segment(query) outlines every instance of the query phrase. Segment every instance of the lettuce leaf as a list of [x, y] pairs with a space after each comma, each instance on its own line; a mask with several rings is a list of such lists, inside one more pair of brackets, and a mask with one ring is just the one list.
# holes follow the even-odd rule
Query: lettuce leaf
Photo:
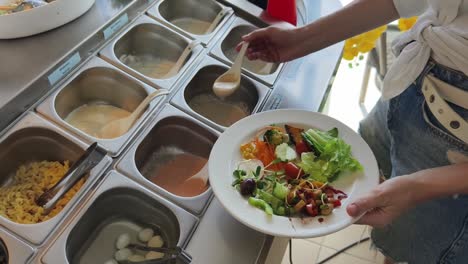
[[310, 129], [302, 134], [308, 142], [312, 143], [316, 154], [310, 152], [301, 154], [301, 161], [298, 165], [313, 179], [323, 182], [332, 181], [342, 172], [347, 171], [357, 171], [362, 170], [362, 166], [352, 155], [351, 150], [351, 146], [347, 144], [341, 139], [337, 137], [337, 131], [336, 129], [326, 132], [313, 129]]

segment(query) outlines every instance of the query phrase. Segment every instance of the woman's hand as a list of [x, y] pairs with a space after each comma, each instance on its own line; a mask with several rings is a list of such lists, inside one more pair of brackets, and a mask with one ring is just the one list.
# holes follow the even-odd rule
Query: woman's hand
[[[388, 23], [398, 18], [398, 14], [392, 0], [356, 0], [340, 10], [334, 13], [319, 19], [308, 25], [302, 27], [296, 28], [286, 23], [257, 30], [243, 37], [243, 41], [250, 42], [249, 48], [247, 52], [247, 57], [252, 60], [259, 59], [270, 62], [284, 62], [299, 58], [322, 49], [346, 39], [359, 34]], [[240, 45], [238, 45], [236, 50], [240, 51]]]
[[347, 206], [347, 211], [350, 216], [355, 217], [365, 213], [363, 217], [356, 224], [363, 224], [375, 227], [382, 227], [387, 225], [404, 212], [417, 204], [413, 195], [415, 189], [413, 184], [411, 184], [411, 175], [393, 178], [382, 183], [369, 193], [353, 202], [353, 203]]
[[[256, 60], [258, 59], [269, 62], [285, 62], [304, 56], [308, 52], [301, 50], [301, 46], [300, 37], [295, 27], [289, 27], [285, 25], [273, 26], [257, 30], [249, 34], [242, 37], [242, 41], [250, 43], [246, 55], [251, 60]], [[237, 47], [238, 52], [240, 50], [242, 43], [239, 43]]]
[[442, 197], [458, 194], [468, 194], [468, 162], [418, 171], [412, 174], [393, 178], [385, 182], [378, 186], [368, 194], [358, 199], [347, 207], [347, 211], [349, 215], [355, 217], [365, 213], [365, 215], [356, 223], [370, 225], [376, 227], [382, 227], [392, 222], [396, 218], [407, 210], [422, 202]]

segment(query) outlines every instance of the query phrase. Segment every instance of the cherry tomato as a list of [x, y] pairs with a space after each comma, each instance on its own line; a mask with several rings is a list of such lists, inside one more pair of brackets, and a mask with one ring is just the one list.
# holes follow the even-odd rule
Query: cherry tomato
[[284, 165], [284, 167], [285, 173], [288, 179], [292, 180], [293, 179], [297, 179], [300, 172], [300, 168], [293, 163], [291, 162], [289, 162]]
[[339, 200], [335, 200], [333, 203], [334, 207], [338, 207], [341, 206], [341, 201]]
[[298, 143], [297, 143], [295, 147], [296, 147], [296, 151], [299, 156], [304, 152], [310, 152], [310, 151], [306, 143], [304, 142], [300, 142]]
[[316, 207], [312, 204], [307, 204], [306, 206], [306, 210], [309, 215], [313, 217], [318, 215], [318, 212], [317, 207]]

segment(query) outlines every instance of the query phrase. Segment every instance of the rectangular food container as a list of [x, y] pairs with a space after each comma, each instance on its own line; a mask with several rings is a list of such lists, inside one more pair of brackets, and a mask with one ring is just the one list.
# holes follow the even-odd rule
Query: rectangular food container
[[[231, 17], [234, 12], [230, 7], [227, 7], [213, 0], [162, 0], [148, 10], [148, 15], [160, 21], [164, 24], [174, 29], [192, 39], [200, 42], [207, 47], [218, 33], [223, 31], [224, 26], [229, 22]], [[207, 34], [203, 32], [199, 31], [195, 28], [190, 29], [188, 26], [202, 23], [208, 27], [218, 16], [222, 18], [213, 31]]]
[[[217, 98], [212, 89], [214, 81], [221, 75], [227, 71], [229, 67], [215, 59], [208, 56], [194, 69], [180, 84], [181, 89], [176, 92], [171, 100], [172, 104], [214, 128], [220, 131], [224, 131], [229, 124], [242, 118], [243, 115], [222, 113], [220, 107], [211, 109], [201, 108], [211, 104], [203, 102], [200, 96], [204, 96], [208, 98]], [[238, 90], [232, 95], [222, 100], [216, 100], [222, 105], [235, 105], [237, 109], [241, 109], [244, 114], [250, 115], [259, 111], [270, 91], [268, 87], [242, 74], [240, 86]], [[197, 109], [193, 109], [196, 105]]]
[[6, 263], [26, 263], [31, 257], [35, 251], [33, 248], [6, 231], [7, 230], [0, 229], [0, 256], [3, 251], [6, 256]]
[[201, 214], [210, 199], [212, 192], [211, 187], [199, 195], [191, 197], [184, 197], [176, 195], [150, 181], [147, 177], [155, 172], [154, 160], [158, 152], [169, 148], [176, 148], [182, 150], [187, 153], [193, 154], [208, 159], [211, 149], [220, 133], [216, 131], [176, 108], [168, 104], [156, 116], [151, 122], [152, 126], [148, 127], [138, 138], [135, 142], [117, 163], [117, 170], [143, 185], [147, 188], [163, 196], [182, 207], [197, 215]]
[[[204, 51], [203, 46], [198, 42], [190, 39], [167, 27], [155, 20], [144, 15], [139, 18], [126, 30], [119, 36], [105, 47], [100, 53], [100, 56], [122, 70], [143, 81], [156, 87], [160, 87], [166, 89], [171, 89], [176, 81], [184, 74]], [[163, 60], [168, 62], [175, 63], [190, 44], [191, 52], [177, 74], [170, 76], [164, 76], [165, 72], [170, 69], [170, 64], [160, 68], [160, 72], [155, 73], [147, 72], [148, 62], [148, 60]], [[146, 65], [138, 65], [141, 63], [147, 63]], [[135, 69], [137, 67], [141, 68]]]
[[[81, 141], [44, 119], [34, 113], [30, 112], [0, 139], [0, 160], [2, 160], [2, 165], [0, 173], [2, 176], [0, 183], [1, 187], [7, 185], [19, 166], [32, 161], [40, 161], [44, 160], [53, 161], [60, 161], [69, 160], [71, 164], [77, 160], [84, 152], [89, 145]], [[106, 156], [97, 166], [92, 169], [85, 183], [81, 188], [63, 209], [63, 210], [54, 217], [41, 223], [33, 224], [22, 224], [14, 222], [0, 215], [0, 224], [15, 233], [36, 245], [41, 244], [49, 235], [57, 230], [63, 219], [76, 205], [79, 200], [87, 193], [101, 176], [112, 161], [111, 157]]]
[[120, 137], [109, 139], [105, 139], [97, 138], [82, 131], [76, 128], [65, 121], [66, 116], [77, 108], [91, 102], [104, 102], [132, 112], [148, 94], [158, 90], [126, 74], [120, 70], [99, 58], [95, 57], [83, 67], [65, 84], [56, 91], [37, 107], [36, 111], [66, 129], [77, 135], [84, 141], [88, 143], [97, 142], [106, 149], [111, 156], [118, 156], [125, 146], [137, 133], [140, 128], [144, 126], [148, 118], [167, 96], [162, 96], [153, 100], [141, 117], [136, 122], [129, 131]]
[[[184, 248], [198, 221], [196, 217], [150, 191], [133, 181], [115, 171], [110, 171], [103, 181], [83, 204], [79, 211], [54, 239], [44, 251], [41, 258], [42, 263], [53, 264], [78, 263], [103, 263], [110, 258], [115, 250], [116, 238], [119, 234], [119, 230], [135, 230], [134, 224], [158, 230], [165, 241], [165, 245], [169, 247], [179, 246]], [[93, 248], [98, 243], [99, 247]]]
[[[259, 28], [259, 27], [239, 17], [235, 17], [234, 21], [214, 45], [210, 52], [210, 55], [230, 65], [231, 65], [236, 58], [238, 53], [235, 49], [237, 44], [241, 42], [241, 37]], [[273, 86], [284, 65], [283, 63], [267, 63], [260, 60], [251, 61], [245, 58], [243, 62], [242, 71], [249, 76], [269, 86]]]

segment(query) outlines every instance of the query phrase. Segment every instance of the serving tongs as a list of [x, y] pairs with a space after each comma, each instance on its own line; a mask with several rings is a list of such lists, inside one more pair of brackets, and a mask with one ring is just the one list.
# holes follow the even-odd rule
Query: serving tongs
[[40, 196], [36, 200], [36, 204], [44, 208], [44, 214], [48, 214], [55, 206], [60, 199], [85, 175], [99, 163], [104, 157], [106, 153], [103, 149], [99, 147], [97, 143], [93, 143], [85, 152], [72, 166], [64, 176], [51, 188], [47, 190]]
[[145, 264], [165, 264], [172, 260], [178, 260], [178, 263], [190, 264], [192, 260], [192, 257], [180, 247], [167, 248], [161, 247], [151, 247], [135, 244], [130, 244], [127, 248], [131, 249], [143, 251], [149, 251], [147, 252], [153, 251], [162, 253], [166, 253], [164, 257], [159, 259], [147, 260], [137, 262], [125, 261], [119, 261], [119, 264], [128, 264], [132, 263]]

